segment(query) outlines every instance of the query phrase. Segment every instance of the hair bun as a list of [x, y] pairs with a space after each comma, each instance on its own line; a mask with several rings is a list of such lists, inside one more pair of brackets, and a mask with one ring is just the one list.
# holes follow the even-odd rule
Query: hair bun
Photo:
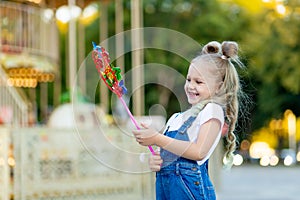
[[213, 42], [210, 42], [204, 46], [201, 52], [201, 54], [205, 54], [222, 53], [221, 50], [222, 47], [220, 43], [215, 41], [211, 41]]
[[236, 42], [230, 41], [224, 41], [222, 44], [222, 54], [228, 58], [232, 58], [234, 59], [238, 57], [238, 44]]

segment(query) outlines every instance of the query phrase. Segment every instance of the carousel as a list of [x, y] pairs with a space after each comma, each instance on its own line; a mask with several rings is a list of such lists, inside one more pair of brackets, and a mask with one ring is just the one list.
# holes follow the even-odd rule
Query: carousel
[[[31, 115], [38, 115], [43, 122], [49, 113], [48, 106], [55, 107], [61, 103], [58, 98], [62, 92], [62, 80], [61, 73], [62, 69], [60, 57], [60, 48], [65, 45], [59, 43], [59, 30], [57, 17], [58, 13], [64, 12], [70, 7], [81, 12], [87, 5], [91, 4], [92, 0], [72, 1], [32, 0], [16, 0], [12, 1], [0, 1], [0, 89], [1, 93], [0, 102], [0, 110], [9, 110], [13, 113], [11, 119], [8, 121], [9, 116], [4, 117], [0, 117], [0, 124], [12, 123], [16, 125], [26, 126]], [[51, 95], [54, 99], [50, 99]]]
[[[59, 103], [59, 98], [62, 94], [62, 84], [66, 85], [69, 90], [74, 82], [73, 77], [79, 62], [84, 58], [84, 52], [77, 50], [86, 48], [82, 45], [84, 37], [76, 31], [81, 28], [66, 15], [58, 22], [59, 13], [65, 13], [71, 10], [82, 11], [78, 14], [89, 16], [87, 10], [97, 11], [102, 17], [100, 25], [101, 32], [100, 41], [108, 37], [107, 26], [108, 0], [95, 1], [102, 6], [95, 7], [92, 0], [15, 0], [13, 1], [0, 1], [0, 165], [0, 200], [27, 200], [96, 199], [125, 199], [136, 200], [144, 198], [153, 199], [152, 175], [143, 173], [148, 170], [147, 162], [140, 161], [140, 153], [144, 156], [143, 149], [130, 137], [122, 132], [129, 132], [126, 124], [122, 129], [110, 123], [111, 119], [106, 117], [106, 109], [109, 105], [104, 92], [100, 102], [105, 108], [101, 109], [94, 104], [83, 103], [74, 107], [72, 103]], [[116, 32], [122, 32], [122, 6], [125, 1], [117, 0], [112, 2], [117, 3], [115, 14], [120, 23], [116, 28]], [[61, 44], [60, 39], [60, 31], [58, 23], [66, 23], [68, 42]], [[60, 47], [66, 48], [66, 63], [61, 64]], [[43, 123], [36, 123], [37, 114], [43, 119], [48, 119]], [[49, 106], [53, 109], [49, 114]], [[131, 1], [137, 4], [141, 1]], [[119, 63], [121, 67], [125, 63]]]

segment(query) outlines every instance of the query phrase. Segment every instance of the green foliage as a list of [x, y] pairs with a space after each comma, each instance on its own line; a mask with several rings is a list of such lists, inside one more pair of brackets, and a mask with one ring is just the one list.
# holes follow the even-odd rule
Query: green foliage
[[[219, 4], [216, 0], [209, 0], [211, 1], [201, 0], [188, 1], [178, 0], [159, 0], [155, 1], [145, 1], [144, 26], [151, 26], [164, 27], [179, 31], [189, 36], [198, 41], [202, 44], [212, 40], [217, 40], [217, 41], [238, 39], [243, 35], [243, 31], [242, 27], [247, 26], [248, 20], [243, 15], [237, 7], [233, 6]], [[238, 29], [239, 34], [236, 33]]]
[[[192, 1], [180, 0], [161, 0], [151, 1], [144, 1], [144, 6], [145, 10], [144, 15], [144, 27], [163, 27], [178, 31], [191, 37], [202, 45], [210, 41], [215, 40], [221, 42], [225, 40], [234, 40], [239, 41], [246, 30], [242, 28], [248, 25], [249, 21], [237, 7], [219, 4], [217, 0], [196, 0]], [[155, 50], [145, 50], [145, 63], [158, 63], [170, 66], [185, 76], [189, 65], [189, 62], [167, 51]], [[169, 89], [158, 87], [147, 87], [146, 100], [146, 105], [152, 105], [156, 103], [160, 103], [158, 94], [162, 94], [162, 91]], [[163, 105], [167, 110], [168, 115], [179, 111], [177, 99], [171, 94], [168, 105]], [[182, 95], [185, 95], [183, 88], [184, 83], [176, 87], [182, 87]], [[173, 42], [181, 42], [179, 41], [170, 41]]]
[[254, 121], [253, 126], [257, 128], [263, 125], [272, 118], [279, 118], [286, 109], [292, 109], [299, 117], [300, 113], [300, 95], [300, 69], [298, 66], [300, 62], [299, 52], [300, 48], [300, 32], [299, 28], [300, 24], [299, 15], [296, 10], [300, 6], [298, 2], [298, 5], [293, 4], [292, 8], [290, 4], [285, 5], [290, 8], [291, 13], [283, 17], [278, 15], [274, 10], [267, 10], [260, 15], [253, 17], [251, 26], [243, 42], [245, 49], [246, 55], [249, 59], [248, 67], [251, 78], [254, 83], [257, 90], [255, 93], [256, 99], [256, 104]]
[[[221, 3], [216, 0], [143, 0], [144, 16], [144, 27], [163, 27], [178, 31], [189, 36], [201, 44], [214, 40], [218, 41], [233, 40], [237, 41], [240, 45], [242, 60], [246, 66], [246, 72], [241, 70], [244, 91], [252, 98], [255, 106], [251, 112], [252, 129], [258, 129], [273, 117], [277, 118], [288, 108], [292, 110], [298, 117], [300, 114], [300, 78], [300, 67], [298, 67], [300, 60], [299, 52], [300, 50], [300, 38], [299, 1], [293, 0], [285, 1], [287, 7], [290, 13], [284, 17], [280, 16], [273, 10], [265, 10], [261, 13], [250, 14], [238, 6], [232, 3]], [[154, 49], [145, 49], [145, 63], [158, 63], [170, 66], [185, 76], [189, 63], [185, 60], [170, 52]], [[146, 111], [154, 104], [160, 103], [160, 95], [168, 89], [152, 84], [145, 87]], [[87, 52], [90, 52], [90, 47], [91, 41], [99, 41], [99, 19], [86, 28], [86, 40]], [[169, 93], [169, 100], [166, 107], [168, 115], [179, 110], [178, 102], [170, 90]], [[125, 30], [130, 30], [130, 1], [124, 1], [124, 22]], [[109, 16], [109, 36], [114, 35], [114, 4], [112, 3], [108, 6]], [[125, 54], [125, 72], [131, 68], [131, 53]], [[183, 84], [177, 87], [182, 87], [182, 95], [184, 95]]]
[[[254, 27], [252, 32], [247, 36], [249, 45], [248, 46], [247, 51], [253, 58], [251, 64], [251, 71], [266, 82], [271, 83], [277, 82], [289, 91], [295, 94], [300, 93], [300, 81], [298, 77], [300, 76], [300, 68], [296, 67], [300, 60], [299, 53], [300, 47], [299, 43], [300, 35], [299, 29], [300, 21], [292, 18], [287, 19], [275, 18], [268, 16], [272, 19], [262, 21], [261, 26]], [[255, 38], [253, 35], [260, 36]]]

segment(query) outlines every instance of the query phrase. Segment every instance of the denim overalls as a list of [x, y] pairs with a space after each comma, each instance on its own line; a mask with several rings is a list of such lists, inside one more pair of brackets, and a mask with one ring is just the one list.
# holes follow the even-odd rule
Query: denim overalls
[[[163, 162], [161, 170], [156, 174], [156, 200], [215, 200], [216, 198], [214, 188], [209, 178], [208, 173], [208, 160], [204, 163], [202, 165], [198, 165], [196, 161], [187, 159], [176, 155], [161, 148], [161, 152], [160, 154], [164, 162]], [[165, 135], [180, 140], [189, 141], [189, 138], [187, 134], [187, 130], [192, 124], [196, 118], [192, 116], [177, 130], [171, 131], [166, 130]]]

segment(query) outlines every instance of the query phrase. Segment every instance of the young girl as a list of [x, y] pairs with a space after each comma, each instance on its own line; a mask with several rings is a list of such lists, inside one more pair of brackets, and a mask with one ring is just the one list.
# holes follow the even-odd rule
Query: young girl
[[160, 134], [156, 131], [142, 124], [144, 129], [132, 131], [140, 145], [146, 146], [153, 145], [159, 146], [161, 150], [151, 157], [149, 161], [151, 170], [157, 172], [156, 177], [156, 200], [212, 200], [216, 199], [214, 188], [208, 175], [208, 161], [219, 141], [221, 137], [222, 129], [225, 123], [227, 130], [227, 151], [224, 157], [229, 165], [232, 163], [236, 137], [233, 133], [238, 114], [238, 94], [240, 89], [238, 75], [232, 61], [235, 61], [239, 66], [241, 63], [238, 59], [238, 45], [234, 42], [224, 42], [221, 44], [217, 42], [211, 42], [204, 46], [200, 55], [193, 59], [189, 67], [186, 82], [184, 88], [189, 103], [192, 105], [190, 109], [184, 112], [175, 114], [168, 120], [164, 134]]

